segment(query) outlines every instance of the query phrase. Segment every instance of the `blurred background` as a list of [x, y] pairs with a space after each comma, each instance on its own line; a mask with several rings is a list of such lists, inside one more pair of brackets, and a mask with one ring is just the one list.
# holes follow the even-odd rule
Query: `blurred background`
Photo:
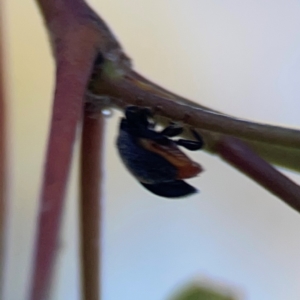
[[[103, 300], [165, 300], [172, 293], [186, 283], [197, 280], [212, 281], [229, 287], [245, 300], [296, 300], [300, 298], [300, 216], [276, 198], [217, 158], [202, 152], [190, 154], [207, 170], [199, 177], [189, 181], [201, 190], [200, 194], [186, 199], [173, 201], [156, 197], [145, 190], [127, 173], [116, 152], [115, 142], [120, 114], [116, 112], [106, 121], [106, 131], [104, 199]], [[137, 70], [160, 85], [200, 103], [241, 118], [299, 128], [300, 66], [300, 2], [295, 0], [150, 0], [92, 0], [91, 4], [111, 27], [132, 59]], [[53, 93], [54, 69], [46, 31], [34, 0], [4, 0], [6, 67], [6, 79], [8, 86], [9, 150], [9, 212], [4, 300], [26, 300], [30, 272], [32, 244], [35, 232], [37, 206]], [[77, 160], [78, 150], [76, 147], [73, 168], [67, 199], [51, 300], [79, 300], [77, 194]], [[300, 183], [300, 175], [283, 170], [290, 177]]]

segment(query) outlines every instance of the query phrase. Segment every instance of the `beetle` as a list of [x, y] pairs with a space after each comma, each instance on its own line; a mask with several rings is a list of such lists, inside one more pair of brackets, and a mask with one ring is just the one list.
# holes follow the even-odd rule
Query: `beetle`
[[171, 198], [177, 198], [190, 195], [197, 192], [197, 189], [182, 180], [194, 177], [203, 171], [202, 167], [197, 163], [193, 161], [177, 147], [181, 146], [193, 151], [203, 148], [203, 141], [200, 135], [196, 131], [191, 130], [197, 141], [180, 139], [172, 141], [171, 137], [175, 137], [183, 132], [183, 128], [173, 123], [159, 132], [155, 130], [155, 125], [153, 121], [148, 121], [152, 116], [150, 109], [134, 106], [128, 106], [125, 111], [125, 117], [121, 119], [119, 131], [116, 144], [121, 158], [123, 162], [131, 174], [148, 190], [154, 194], [162, 197]]

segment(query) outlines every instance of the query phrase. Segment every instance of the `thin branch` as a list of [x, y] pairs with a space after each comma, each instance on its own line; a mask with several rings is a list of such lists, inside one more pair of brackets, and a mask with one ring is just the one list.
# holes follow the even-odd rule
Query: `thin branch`
[[[5, 108], [4, 73], [3, 45], [4, 45], [3, 41], [2, 24], [2, 13], [3, 9], [1, 9], [0, 14], [0, 298], [3, 292], [4, 278], [4, 259], [5, 243], [4, 245], [5, 237], [5, 227], [6, 205], [6, 179], [5, 175], [6, 167], [6, 147], [5, 149], [6, 141], [6, 132], [5, 121], [6, 123]], [[3, 8], [3, 3], [0, 1], [1, 8]]]
[[166, 97], [170, 99], [176, 100], [177, 103], [188, 105], [195, 108], [199, 108], [210, 111], [219, 113], [221, 112], [212, 109], [208, 107], [195, 102], [176, 94], [170, 91], [151, 81], [140, 74], [132, 70], [129, 75], [129, 77], [133, 78], [138, 81], [142, 82], [142, 83], [147, 85], [153, 89], [155, 88], [155, 89], [163, 94], [165, 94]]
[[48, 286], [52, 270], [63, 206], [63, 203], [71, 160], [71, 157], [77, 124], [80, 119], [82, 110], [82, 101], [85, 89], [84, 81], [88, 80], [91, 66], [90, 61], [94, 54], [90, 52], [86, 57], [86, 61], [81, 61], [76, 65], [73, 64], [78, 57], [70, 57], [72, 63], [66, 64], [58, 68], [57, 73], [56, 91], [53, 111], [53, 115], [46, 162], [39, 213], [38, 233], [35, 256], [31, 300], [37, 300], [44, 299], [46, 290]]
[[100, 53], [106, 60], [118, 65], [116, 69], [121, 70], [129, 67], [129, 60], [123, 53], [118, 43], [106, 25], [83, 0], [56, 0], [52, 1], [38, 0], [38, 4], [42, 12], [51, 40], [57, 68], [56, 81], [56, 88], [51, 126], [40, 204], [38, 230], [34, 260], [34, 266], [31, 290], [31, 300], [44, 300], [47, 295], [53, 267], [66, 187], [71, 160], [76, 128], [81, 116], [83, 105], [83, 98], [96, 56]]
[[76, 128], [82, 114], [83, 98], [96, 54], [96, 43], [100, 40], [94, 28], [90, 29], [81, 24], [80, 19], [75, 17], [78, 7], [70, 2], [69, 10], [65, 9], [56, 11], [56, 2], [40, 1], [41, 8], [44, 4], [47, 9], [43, 9], [46, 19], [51, 24], [50, 34], [54, 42], [54, 51], [57, 65], [56, 84], [55, 96], [48, 148], [40, 202], [38, 228], [31, 291], [31, 300], [41, 300], [46, 298], [52, 273], [63, 206], [63, 203], [71, 160]]
[[294, 148], [300, 148], [300, 130], [290, 129], [277, 126], [256, 123], [242, 120], [198, 107], [180, 103], [182, 98], [180, 96], [178, 102], [173, 93], [171, 98], [147, 84], [129, 76], [125, 76], [120, 78], [116, 78], [102, 75], [99, 79], [94, 81], [90, 89], [93, 94], [98, 95], [105, 95], [112, 98], [111, 105], [115, 105], [122, 108], [128, 105], [134, 105], [150, 107], [154, 108], [155, 113], [176, 121], [180, 121], [195, 128], [200, 128], [215, 132], [251, 140]]
[[97, 300], [101, 299], [101, 253], [102, 245], [101, 241], [102, 207], [101, 199], [102, 165], [104, 130], [104, 122], [102, 114], [97, 118], [92, 118], [86, 113], [84, 117], [82, 133], [81, 160], [81, 189], [80, 193], [81, 197], [80, 203], [81, 229], [81, 245], [82, 283], [83, 300]]
[[242, 142], [235, 138], [229, 137], [223, 137], [216, 146], [216, 150], [223, 159], [228, 162], [240, 171], [253, 179], [262, 186], [282, 200], [297, 211], [300, 212], [300, 186], [293, 182], [261, 158], [247, 146]]

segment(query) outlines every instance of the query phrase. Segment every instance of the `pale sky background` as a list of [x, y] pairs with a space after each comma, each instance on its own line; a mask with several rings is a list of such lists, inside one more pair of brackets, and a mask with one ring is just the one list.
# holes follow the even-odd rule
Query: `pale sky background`
[[[206, 172], [190, 182], [201, 190], [200, 194], [183, 200], [173, 201], [158, 198], [144, 190], [125, 170], [116, 152], [115, 142], [120, 114], [115, 112], [112, 118], [107, 119], [105, 181], [103, 300], [165, 300], [177, 288], [187, 282], [199, 278], [226, 285], [248, 300], [300, 300], [300, 216], [276, 198], [217, 158], [201, 152], [191, 155], [204, 166]], [[299, 128], [300, 68], [300, 2], [295, 0], [114, 0], [92, 0], [91, 4], [109, 24], [134, 62], [137, 70], [164, 87], [203, 104], [238, 117]], [[51, 107], [54, 68], [46, 33], [34, 0], [5, 0], [7, 71], [9, 118], [10, 206], [6, 272], [5, 300], [26, 300], [30, 270], [32, 245], [35, 229], [37, 202]], [[51, 300], [79, 300], [77, 216], [77, 166], [73, 170], [66, 206], [52, 296]], [[300, 175], [286, 171], [291, 178], [300, 183]]]

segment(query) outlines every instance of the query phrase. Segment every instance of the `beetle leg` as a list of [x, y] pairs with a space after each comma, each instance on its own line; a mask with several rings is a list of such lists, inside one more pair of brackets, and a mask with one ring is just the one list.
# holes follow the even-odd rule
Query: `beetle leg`
[[203, 146], [203, 142], [199, 141], [194, 141], [188, 140], [180, 139], [176, 141], [173, 141], [178, 145], [184, 147], [189, 150], [193, 151], [200, 150]]
[[169, 137], [173, 137], [178, 135], [182, 133], [183, 132], [183, 128], [173, 123], [171, 123], [171, 124], [161, 131], [160, 133], [165, 136]]
[[196, 130], [192, 129], [191, 130], [191, 131], [194, 136], [196, 140], [197, 141], [195, 141], [180, 139], [176, 141], [174, 141], [177, 145], [182, 146], [189, 150], [194, 151], [201, 149], [203, 147], [204, 143], [202, 138]]
[[199, 133], [195, 130], [194, 129], [190, 129], [190, 130], [194, 136], [196, 140], [202, 143], [203, 144], [204, 144], [203, 140]]

